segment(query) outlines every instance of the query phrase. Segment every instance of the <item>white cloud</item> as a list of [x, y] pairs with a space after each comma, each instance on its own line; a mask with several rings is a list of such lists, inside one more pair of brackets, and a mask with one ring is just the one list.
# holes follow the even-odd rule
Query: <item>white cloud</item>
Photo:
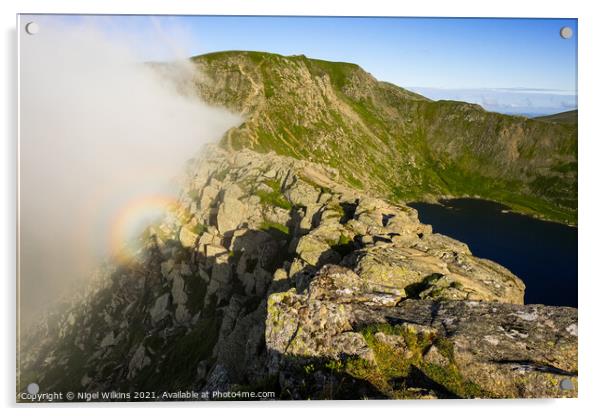
[[434, 100], [455, 100], [475, 103], [483, 106], [486, 110], [504, 113], [533, 115], [540, 114], [550, 114], [577, 107], [577, 95], [570, 92], [554, 90], [519, 88], [493, 88], [471, 89], [451, 89], [420, 87], [410, 87], [409, 89]]
[[[178, 61], [178, 80], [162, 78], [148, 66], [138, 61], [137, 43], [115, 31], [108, 37], [88, 25], [57, 25], [53, 17], [38, 17], [40, 32], [34, 36], [23, 35], [21, 41], [21, 126], [21, 208], [21, 264], [22, 312], [26, 320], [35, 309], [52, 301], [74, 282], [87, 276], [100, 259], [108, 254], [111, 223], [125, 205], [133, 200], [151, 195], [176, 193], [171, 179], [182, 172], [186, 160], [194, 156], [204, 144], [218, 139], [227, 129], [241, 122], [240, 116], [203, 104], [197, 97], [176, 91], [175, 83], [193, 83], [196, 72], [187, 61]], [[154, 37], [144, 39], [151, 44], [165, 46], [166, 33], [159, 33]]]

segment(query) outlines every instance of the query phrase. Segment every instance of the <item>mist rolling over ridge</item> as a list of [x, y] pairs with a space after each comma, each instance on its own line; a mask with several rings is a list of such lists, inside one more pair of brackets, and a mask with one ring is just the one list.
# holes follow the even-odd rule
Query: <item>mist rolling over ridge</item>
[[[197, 96], [186, 94], [198, 73], [191, 70], [187, 61], [174, 53], [172, 60], [178, 71], [171, 71], [169, 79], [161, 75], [136, 57], [137, 44], [103, 34], [92, 25], [83, 24], [66, 28], [38, 15], [40, 34], [24, 35], [21, 40], [20, 73], [21, 79], [20, 202], [20, 249], [21, 319], [28, 322], [34, 312], [42, 310], [78, 280], [85, 279], [99, 262], [117, 250], [115, 236], [131, 237], [161, 213], [163, 205], [178, 196], [174, 178], [182, 172], [187, 160], [197, 154], [204, 144], [217, 140], [225, 131], [241, 122], [240, 117], [222, 109], [203, 104]], [[165, 34], [157, 30], [156, 37], [145, 41], [172, 47]]]

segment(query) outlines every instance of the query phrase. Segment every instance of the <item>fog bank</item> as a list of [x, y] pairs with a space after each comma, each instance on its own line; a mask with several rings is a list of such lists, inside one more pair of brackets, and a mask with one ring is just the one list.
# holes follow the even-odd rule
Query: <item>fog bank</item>
[[[182, 93], [193, 88], [176, 88], [173, 74], [166, 80], [141, 61], [136, 53], [137, 43], [113, 33], [108, 35], [87, 24], [66, 24], [54, 16], [34, 16], [41, 30], [35, 35], [26, 34], [23, 27], [32, 19], [22, 18], [20, 30], [20, 309], [23, 322], [29, 321], [77, 282], [87, 278], [96, 265], [110, 253], [111, 228], [129, 206], [140, 204], [136, 228], [158, 211], [156, 201], [167, 200], [177, 192], [171, 180], [183, 171], [186, 160], [194, 156], [205, 143], [218, 140], [226, 130], [240, 123], [240, 118], [224, 110], [208, 106], [191, 94]], [[187, 60], [175, 62], [178, 85], [191, 85], [198, 74]], [[173, 39], [166, 39], [166, 34], [158, 30], [156, 38], [144, 39], [146, 49], [153, 41], [162, 47], [171, 46]]]

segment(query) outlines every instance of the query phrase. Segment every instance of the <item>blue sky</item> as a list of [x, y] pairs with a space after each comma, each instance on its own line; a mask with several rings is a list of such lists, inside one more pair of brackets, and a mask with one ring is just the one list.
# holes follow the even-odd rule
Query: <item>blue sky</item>
[[[111, 36], [132, 35], [141, 59], [154, 60], [167, 59], [176, 47], [178, 54], [193, 55], [222, 50], [262, 50], [288, 55], [299, 54], [322, 59], [357, 63], [376, 77], [416, 91], [435, 99], [449, 98], [475, 102], [490, 110], [511, 113], [536, 114], [564, 111], [576, 107], [577, 55], [577, 19], [495, 19], [419, 18], [346, 18], [312, 17], [150, 16], [101, 16], [87, 18]], [[562, 39], [558, 33], [563, 26], [572, 27], [574, 35], [571, 39]], [[74, 16], [68, 20], [81, 20]], [[161, 40], [157, 42], [157, 31]]]

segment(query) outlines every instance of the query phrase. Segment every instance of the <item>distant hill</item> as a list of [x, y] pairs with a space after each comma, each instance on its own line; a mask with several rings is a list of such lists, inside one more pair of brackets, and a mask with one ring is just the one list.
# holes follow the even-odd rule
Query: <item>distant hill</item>
[[486, 111], [478, 105], [454, 101], [434, 101], [390, 83], [379, 81], [356, 64], [312, 59], [302, 56], [284, 56], [263, 52], [229, 51], [193, 57], [192, 61], [204, 75], [199, 79], [198, 92], [207, 102], [225, 106], [244, 115], [247, 119], [242, 125], [229, 131], [222, 140], [222, 146], [234, 149], [248, 148], [260, 152], [272, 152], [337, 168], [346, 182], [354, 187], [394, 201], [430, 200], [444, 196], [477, 196], [505, 203], [520, 211], [564, 222], [576, 223], [577, 193], [577, 125], [555, 123]]
[[578, 120], [578, 110], [570, 110], [572, 111], [563, 112], [555, 114], [544, 116], [536, 117], [533, 119], [544, 121], [562, 124], [577, 124]]

